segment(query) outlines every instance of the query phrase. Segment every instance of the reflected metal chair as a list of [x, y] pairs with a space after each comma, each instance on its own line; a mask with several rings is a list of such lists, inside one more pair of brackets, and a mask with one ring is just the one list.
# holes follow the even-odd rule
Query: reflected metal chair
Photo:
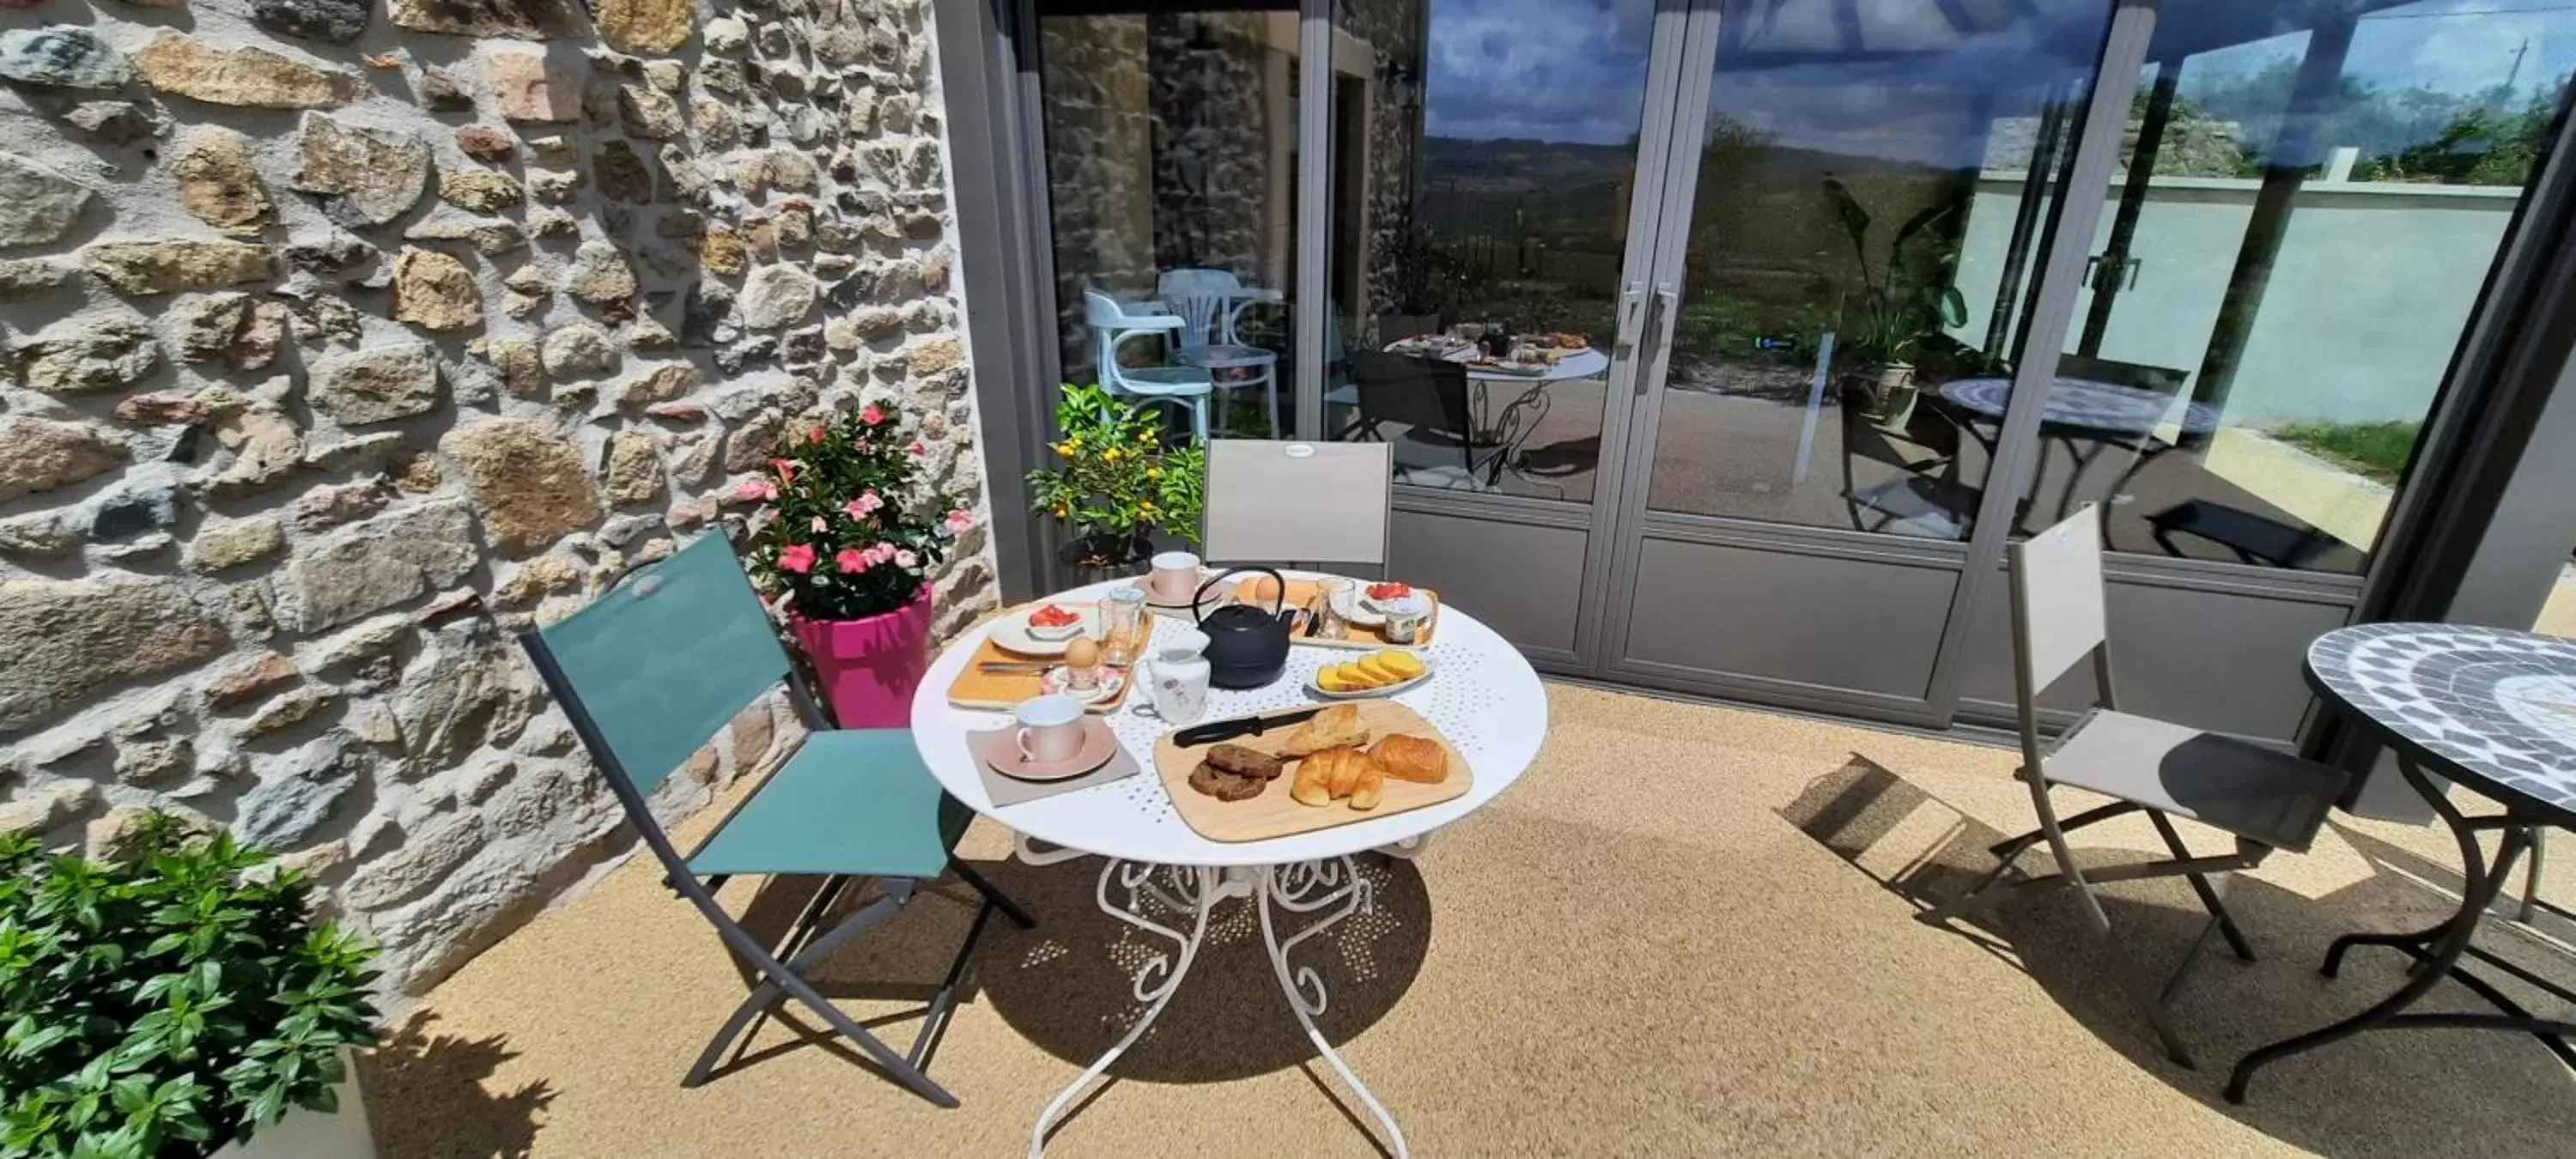
[[1178, 344], [1190, 323], [1152, 303], [1121, 303], [1098, 289], [1085, 289], [1087, 320], [1092, 329], [1097, 381], [1113, 394], [1174, 403], [1188, 409], [1194, 436], [1203, 442], [1209, 435], [1209, 401], [1214, 381], [1210, 370], [1195, 365], [1135, 367], [1121, 365], [1120, 349], [1129, 340], [1158, 334]]
[[1204, 550], [1210, 562], [1281, 564], [1388, 564], [1393, 449], [1385, 443], [1317, 443], [1220, 439], [1208, 444]]
[[[833, 730], [780, 646], [774, 626], [720, 531], [624, 576], [593, 603], [558, 623], [520, 634], [520, 642], [674, 890], [696, 906], [755, 984], [681, 1081], [692, 1088], [706, 1081], [726, 1048], [786, 998], [800, 1002], [895, 1079], [938, 1106], [955, 1107], [958, 1100], [924, 1073], [928, 1053], [947, 1022], [962, 974], [992, 912], [998, 909], [1024, 929], [1035, 924], [1028, 914], [953, 854], [973, 813], [944, 793], [920, 760], [907, 729]], [[908, 1052], [897, 1053], [814, 988], [806, 975], [849, 941], [908, 905], [945, 871], [952, 871], [983, 899]], [[793, 754], [688, 854], [680, 853], [648, 804], [656, 789], [716, 733], [783, 679], [809, 733]], [[714, 892], [734, 875], [818, 875], [825, 879], [779, 945], [765, 945], [719, 904]], [[817, 935], [836, 901], [860, 878], [878, 882], [882, 895]]]
[[1220, 269], [1196, 267], [1164, 271], [1157, 280], [1157, 298], [1188, 324], [1178, 333], [1179, 359], [1186, 364], [1207, 369], [1219, 387], [1260, 385], [1265, 391], [1271, 435], [1282, 433], [1277, 352], [1242, 342], [1237, 328], [1242, 312], [1255, 304], [1277, 304], [1285, 300], [1279, 291], [1244, 287], [1232, 272]]
[[[1349, 354], [1357, 417], [1346, 433], [1399, 446], [1394, 460], [1408, 483], [1437, 486], [1442, 475], [1483, 490], [1496, 486], [1512, 443], [1507, 432], [1479, 430], [1474, 418], [1466, 367], [1454, 362], [1357, 349]], [[1384, 429], [1389, 422], [1403, 427], [1400, 445]]]
[[[1865, 390], [1845, 390], [1841, 404], [1843, 496], [1855, 530], [1899, 534], [1950, 541], [1967, 540], [1982, 492], [1958, 481], [1959, 427], [1925, 403], [1914, 405], [1901, 428], [1893, 429], [1869, 418], [1862, 410]], [[1900, 474], [1866, 487], [1859, 486], [1854, 466], [1865, 461], [1895, 467]]]
[[[2069, 518], [2009, 548], [2015, 689], [2023, 762], [2016, 775], [2029, 789], [2039, 828], [1993, 846], [1999, 864], [1965, 895], [1917, 916], [1936, 926], [1993, 904], [2011, 892], [2070, 886], [2095, 932], [2108, 936], [2111, 921], [2090, 888], [2097, 883], [2184, 876], [2211, 917], [2145, 1012], [2170, 1059], [2188, 1068], [2194, 1064], [2162, 1013], [2213, 934], [2222, 935], [2240, 958], [2253, 961], [2253, 951], [2209, 880], [2209, 874], [2252, 868], [2277, 848], [2304, 853], [2348, 782], [2345, 771], [2229, 737], [2115, 709], [2102, 570], [2101, 519], [2095, 506], [2087, 503]], [[2078, 865], [2065, 836], [2078, 828], [2132, 813], [2144, 813], [2173, 857], [2169, 859], [2085, 869]], [[2098, 700], [2050, 746], [2040, 738], [2037, 701], [2044, 689], [2089, 657]], [[2236, 847], [2230, 855], [2193, 856], [2171, 821], [2178, 816], [2232, 834]], [[2047, 876], [1998, 884], [2022, 853], [2045, 840], [2058, 866]], [[2049, 793], [2056, 786], [2074, 787], [2114, 799], [2060, 821]]]

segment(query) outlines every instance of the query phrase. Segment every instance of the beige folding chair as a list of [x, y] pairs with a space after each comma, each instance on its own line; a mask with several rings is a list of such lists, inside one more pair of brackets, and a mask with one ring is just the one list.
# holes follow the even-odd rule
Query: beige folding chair
[[1212, 563], [1372, 564], [1384, 569], [1388, 558], [1392, 460], [1388, 444], [1251, 440], [1215, 440], [1209, 443], [1205, 519], [1205, 554]]
[[[2101, 521], [2089, 503], [2062, 522], [2009, 548], [2015, 689], [2024, 765], [2015, 774], [2028, 785], [2040, 828], [1992, 847], [2000, 863], [1963, 897], [1919, 915], [1923, 921], [1939, 925], [1994, 903], [2010, 892], [2071, 885], [2095, 930], [2108, 936], [2111, 923], [2090, 888], [2093, 884], [2179, 875], [2187, 878], [2211, 918], [2146, 1012], [2170, 1058], [2188, 1068], [2194, 1064], [2162, 1013], [2213, 933], [2223, 935], [2239, 958], [2253, 960], [2253, 951], [2207, 878], [2211, 874], [2254, 867], [2275, 848], [2304, 852], [2347, 784], [2344, 771], [2236, 739], [2115, 710], [2102, 571]], [[2133, 812], [2145, 812], [2173, 859], [2079, 869], [2066, 840], [2069, 831]], [[2087, 656], [2092, 662], [2098, 701], [2049, 747], [2039, 735], [2036, 704], [2041, 692]], [[2236, 848], [2230, 855], [2193, 857], [2171, 822], [2178, 816], [2233, 834]], [[1996, 887], [2021, 853], [2045, 839], [2057, 861], [2057, 873]], [[2059, 821], [2048, 791], [2058, 784], [2088, 790], [2115, 800]]]

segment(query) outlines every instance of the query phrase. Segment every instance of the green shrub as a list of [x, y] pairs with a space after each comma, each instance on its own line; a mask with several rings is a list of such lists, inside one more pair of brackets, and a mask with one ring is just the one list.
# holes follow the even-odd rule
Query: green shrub
[[199, 1156], [277, 1120], [290, 1107], [337, 1110], [332, 1085], [343, 1077], [338, 1047], [373, 1044], [372, 949], [334, 924], [310, 917], [308, 884], [294, 871], [254, 874], [270, 857], [223, 834], [195, 835], [172, 815], [154, 813], [138, 824], [126, 855], [104, 862], [47, 854], [33, 836], [0, 837], [0, 1132], [0, 1157]]

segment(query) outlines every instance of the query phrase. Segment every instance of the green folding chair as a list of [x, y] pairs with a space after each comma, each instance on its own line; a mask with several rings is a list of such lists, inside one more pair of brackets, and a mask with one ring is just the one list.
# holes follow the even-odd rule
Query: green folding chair
[[[928, 1053], [949, 1016], [959, 980], [990, 915], [997, 908], [1024, 929], [1034, 920], [952, 852], [973, 814], [943, 792], [921, 762], [905, 729], [832, 730], [780, 646], [771, 622], [724, 535], [718, 532], [626, 575], [590, 606], [552, 626], [520, 634], [520, 641], [634, 825], [667, 872], [667, 883], [697, 906], [756, 984], [694, 1064], [682, 1086], [703, 1084], [730, 1044], [786, 997], [802, 1003], [902, 1083], [942, 1107], [958, 1101], [924, 1073]], [[803, 976], [859, 934], [894, 914], [948, 870], [984, 898], [909, 1051], [900, 1055], [820, 994]], [[686, 856], [678, 852], [646, 803], [657, 786], [732, 719], [783, 679], [810, 734], [790, 758]], [[822, 875], [826, 879], [777, 948], [764, 945], [718, 904], [715, 892], [733, 875]], [[883, 895], [818, 936], [816, 932], [848, 885], [875, 878]]]

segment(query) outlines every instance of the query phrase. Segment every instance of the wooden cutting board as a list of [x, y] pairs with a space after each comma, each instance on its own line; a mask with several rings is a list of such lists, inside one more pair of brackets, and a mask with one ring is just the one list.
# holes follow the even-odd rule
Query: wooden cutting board
[[[1003, 650], [988, 637], [981, 642], [946, 694], [952, 706], [971, 710], [1009, 712], [1021, 703], [1044, 693], [1039, 673], [987, 674], [977, 669], [986, 662], [1024, 663], [1045, 661], [1051, 658], [1027, 656]], [[1111, 698], [1086, 706], [1092, 714], [1106, 714], [1123, 704], [1133, 689], [1132, 673], [1127, 687]], [[1001, 616], [1019, 615], [1028, 608], [1028, 604], [1002, 612]], [[1081, 604], [1066, 604], [1068, 608], [1088, 607]]]
[[[1436, 637], [1443, 605], [1437, 593], [1428, 588], [1416, 587], [1413, 591], [1431, 603], [1432, 610], [1415, 640], [1399, 645], [1386, 640], [1381, 626], [1349, 625], [1348, 635], [1341, 639], [1326, 639], [1297, 634], [1291, 638], [1294, 645], [1350, 650], [1373, 651], [1392, 647], [1415, 648], [1427, 645]], [[1320, 596], [1322, 588], [1318, 580], [1292, 579], [1287, 582], [1285, 593], [1290, 607], [1304, 607], [1308, 601]], [[1359, 581], [1363, 592], [1368, 581]]]
[[[1352, 810], [1346, 797], [1321, 808], [1297, 803], [1290, 795], [1298, 764], [1294, 761], [1255, 798], [1234, 802], [1221, 801], [1191, 788], [1187, 780], [1211, 746], [1179, 747], [1168, 732], [1155, 745], [1154, 766], [1182, 819], [1198, 833], [1212, 840], [1228, 842], [1254, 841], [1308, 832], [1399, 813], [1450, 800], [1465, 794], [1473, 783], [1465, 757], [1414, 709], [1392, 700], [1355, 701], [1372, 740], [1392, 733], [1436, 738], [1448, 752], [1449, 776], [1433, 785], [1387, 777], [1379, 806], [1368, 811]], [[1291, 726], [1227, 742], [1275, 755], [1297, 726]]]

